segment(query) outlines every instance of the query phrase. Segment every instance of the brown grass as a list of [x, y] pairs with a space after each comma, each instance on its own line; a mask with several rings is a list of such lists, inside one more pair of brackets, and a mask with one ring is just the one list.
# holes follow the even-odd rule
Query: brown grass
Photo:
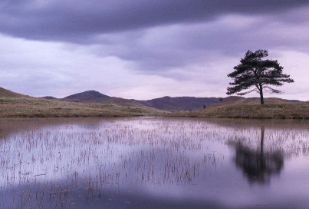
[[248, 105], [240, 104], [236, 104], [217, 106], [210, 106], [205, 109], [198, 110], [194, 111], [188, 111], [178, 112], [167, 114], [167, 116], [174, 117], [192, 117], [215, 118], [241, 118], [264, 119], [309, 119], [309, 102], [302, 102], [300, 103], [287, 103], [263, 104], [265, 105], [257, 104]]
[[13, 117], [77, 117], [121, 117], [130, 116], [153, 115], [159, 115], [163, 114], [163, 111], [158, 110], [151, 108], [130, 107], [126, 107], [115, 105], [110, 104], [88, 103], [69, 102], [56, 100], [52, 100], [37, 98], [29, 97], [21, 95], [22, 96], [0, 97], [0, 118]]
[[[231, 97], [224, 98], [223, 101], [221, 101], [217, 103], [214, 104], [214, 106], [223, 106], [235, 104], [244, 105], [259, 105], [260, 103], [260, 99], [259, 97], [255, 97], [247, 98], [236, 96], [229, 96]], [[265, 104], [273, 104], [290, 103], [289, 101], [279, 98], [265, 98]]]
[[25, 98], [29, 96], [27, 96], [13, 92], [11, 91], [0, 87], [0, 95], [1, 97], [10, 98], [20, 98], [24, 97]]

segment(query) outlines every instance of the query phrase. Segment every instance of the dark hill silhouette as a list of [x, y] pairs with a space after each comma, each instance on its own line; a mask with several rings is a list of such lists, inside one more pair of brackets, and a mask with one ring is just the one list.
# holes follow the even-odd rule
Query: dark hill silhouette
[[105, 101], [110, 99], [112, 98], [106, 95], [102, 94], [99, 92], [92, 90], [89, 91], [86, 91], [84, 92], [71, 95], [64, 98], [63, 98], [64, 100], [75, 101], [79, 101], [96, 102], [100, 102]]
[[151, 107], [157, 108], [157, 109], [174, 111], [189, 110], [194, 110], [203, 108], [203, 105], [207, 105], [206, 106], [214, 104], [218, 102], [219, 102], [220, 98], [207, 98], [187, 97], [161, 97], [163, 98], [158, 98], [150, 100], [144, 101], [139, 101], [146, 106]]

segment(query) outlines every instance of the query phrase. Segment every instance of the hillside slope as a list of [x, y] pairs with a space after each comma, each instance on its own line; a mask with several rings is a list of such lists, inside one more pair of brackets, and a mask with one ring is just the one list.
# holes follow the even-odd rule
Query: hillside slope
[[161, 115], [165, 112], [155, 109], [146, 107], [145, 108], [133, 107], [126, 107], [117, 105], [109, 104], [103, 104], [91, 102], [73, 102], [65, 101], [57, 99], [47, 99], [31, 97], [20, 94], [15, 93], [5, 89], [1, 88], [0, 91], [0, 118], [13, 117], [119, 117], [130, 116], [153, 115]]
[[0, 97], [3, 98], [1, 97], [14, 98], [27, 97], [27, 96], [13, 92], [9, 90], [5, 89], [1, 87], [0, 88]]

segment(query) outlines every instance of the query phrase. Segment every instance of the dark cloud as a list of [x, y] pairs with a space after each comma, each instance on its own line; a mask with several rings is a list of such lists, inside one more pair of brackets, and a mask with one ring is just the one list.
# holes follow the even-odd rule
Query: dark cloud
[[[166, 77], [171, 77], [178, 80], [182, 80], [181, 76], [165, 72], [176, 70], [179, 68], [189, 68], [193, 65], [205, 66], [209, 62], [223, 62], [228, 57], [236, 57], [240, 60], [244, 55], [247, 50], [270, 49], [298, 50], [308, 52], [309, 46], [305, 44], [309, 30], [309, 24], [297, 25], [292, 26], [281, 22], [271, 20], [270, 16], [256, 17], [231, 15], [211, 22], [202, 22], [190, 24], [179, 24], [168, 26], [157, 27], [143, 30], [138, 30], [114, 34], [107, 34], [93, 41], [98, 43], [96, 51], [100, 56], [115, 56], [125, 60], [131, 60], [138, 64], [134, 69], [146, 74], [164, 75]], [[270, 58], [274, 56], [270, 50]], [[231, 66], [232, 69], [237, 63]]]
[[[155, 74], [183, 80], [184, 76], [165, 72], [191, 66], [193, 62], [196, 65], [202, 65], [206, 62], [220, 61], [221, 57], [212, 56], [215, 53], [226, 56], [242, 56], [246, 50], [265, 49], [275, 46], [294, 46], [303, 47], [302, 40], [289, 37], [284, 37], [272, 32], [278, 30], [278, 25], [272, 25], [273, 20], [288, 24], [304, 19], [307, 11], [298, 8], [309, 4], [307, 0], [292, 1], [288, 0], [277, 1], [271, 0], [250, 1], [246, 0], [166, 0], [147, 1], [141, 0], [108, 0], [102, 1], [90, 0], [86, 1], [64, 0], [9, 0], [0, 2], [0, 32], [11, 35], [28, 39], [67, 42], [90, 45], [94, 45], [96, 53], [100, 56], [113, 56], [135, 62], [134, 70], [147, 74]], [[262, 21], [250, 23], [251, 19], [265, 17]], [[296, 9], [302, 11], [300, 16], [297, 12], [288, 12]], [[223, 16], [228, 23], [219, 22]], [[246, 21], [250, 22], [246, 27], [242, 26]], [[249, 16], [249, 20], [244, 19]]]
[[45, 1], [37, 0], [7, 0], [0, 3], [1, 8], [0, 23], [0, 32], [14, 36], [33, 39], [67, 41], [74, 42], [87, 43], [86, 38], [102, 33], [117, 32], [135, 29], [140, 29], [150, 27], [175, 23], [196, 22], [210, 20], [224, 14], [272, 14], [309, 4], [308, 0], [299, 0], [295, 1], [287, 0], [251, 0], [176, 0], [158, 0], [154, 1], [136, 0], [127, 1], [125, 0], [110, 0], [100, 1], [90, 0], [86, 1], [58, 0]]

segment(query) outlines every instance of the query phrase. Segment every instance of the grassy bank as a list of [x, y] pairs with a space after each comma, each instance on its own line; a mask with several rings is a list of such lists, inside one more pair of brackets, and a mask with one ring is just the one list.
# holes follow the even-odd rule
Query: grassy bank
[[166, 115], [172, 117], [193, 117], [216, 118], [241, 118], [264, 119], [309, 119], [309, 102], [303, 102], [301, 103], [289, 103], [267, 104], [262, 105], [258, 104], [247, 105], [241, 104], [237, 104], [218, 106], [220, 105], [214, 106], [210, 106], [204, 109], [193, 111], [174, 112]]
[[122, 117], [129, 116], [152, 115], [160, 115], [164, 112], [151, 108], [126, 107], [115, 105], [107, 104], [75, 102], [69, 102], [56, 100], [52, 100], [22, 96], [18, 96], [14, 97], [0, 97], [0, 118], [13, 117], [42, 117], [46, 118], [55, 117]]

